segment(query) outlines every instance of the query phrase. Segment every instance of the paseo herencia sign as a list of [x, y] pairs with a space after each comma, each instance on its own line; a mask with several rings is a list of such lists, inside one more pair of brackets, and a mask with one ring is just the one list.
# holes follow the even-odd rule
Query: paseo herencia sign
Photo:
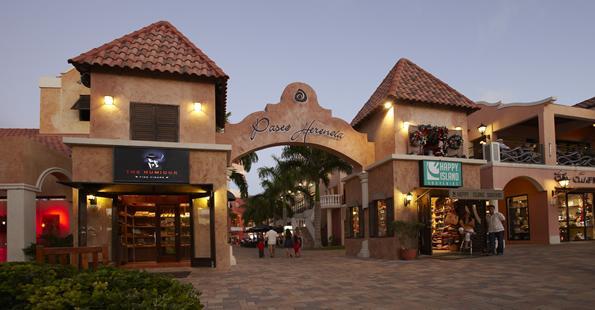
[[323, 124], [315, 120], [311, 120], [300, 126], [293, 126], [292, 124], [286, 123], [280, 124], [274, 123], [267, 117], [259, 117], [252, 123], [251, 127], [250, 140], [254, 140], [258, 135], [265, 134], [288, 134], [290, 141], [294, 141], [306, 143], [308, 137], [315, 136], [320, 136], [335, 140], [341, 140], [345, 134], [342, 131], [329, 128]]
[[148, 148], [116, 147], [114, 150], [114, 182], [119, 183], [189, 183], [189, 175], [188, 170], [189, 154], [187, 150]]

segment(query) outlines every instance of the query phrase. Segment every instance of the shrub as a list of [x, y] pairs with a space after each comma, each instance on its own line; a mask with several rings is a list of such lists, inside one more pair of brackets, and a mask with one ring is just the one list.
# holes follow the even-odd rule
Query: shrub
[[401, 243], [401, 248], [413, 249], [417, 248], [418, 236], [420, 229], [426, 226], [422, 223], [414, 221], [394, 221], [393, 226], [394, 230]]
[[110, 267], [101, 268], [96, 271], [76, 271], [72, 267], [31, 263], [7, 263], [0, 266], [0, 304], [2, 308], [15, 309], [91, 309], [201, 309], [198, 292], [189, 284], [183, 284], [169, 277], [135, 270], [124, 270]]

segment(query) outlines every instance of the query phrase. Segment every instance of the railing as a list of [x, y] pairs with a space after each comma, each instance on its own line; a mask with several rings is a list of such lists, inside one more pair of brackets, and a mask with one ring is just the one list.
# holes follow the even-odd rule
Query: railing
[[570, 166], [574, 166], [595, 167], [595, 155], [588, 152], [570, 151], [564, 152], [558, 148], [557, 153], [557, 161], [558, 165]]
[[320, 197], [320, 202], [321, 208], [336, 208], [341, 206], [343, 202], [342, 199], [343, 195], [339, 194], [335, 194], [337, 195], [324, 195]]
[[544, 149], [542, 144], [524, 144], [515, 146], [507, 145], [504, 143], [495, 143], [499, 145], [500, 153], [500, 161], [505, 162], [519, 163], [538, 164], [544, 164]]
[[[93, 269], [97, 269], [99, 262], [99, 255], [101, 252], [101, 261], [104, 266], [108, 265], [109, 261], [107, 244], [101, 247], [60, 247], [46, 248], [40, 245], [36, 245], [36, 261], [39, 263], [45, 263], [67, 265], [69, 264], [77, 268], [85, 269], [89, 269], [89, 263], [92, 263]], [[93, 256], [91, 262], [89, 260], [89, 255]]]
[[313, 207], [313, 205], [306, 199], [300, 198], [302, 199], [297, 200], [296, 202], [291, 208], [293, 212], [293, 214], [303, 213], [305, 211]]

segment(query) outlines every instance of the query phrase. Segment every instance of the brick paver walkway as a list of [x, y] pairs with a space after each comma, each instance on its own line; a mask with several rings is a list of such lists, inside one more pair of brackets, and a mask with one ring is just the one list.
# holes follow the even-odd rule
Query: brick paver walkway
[[595, 242], [585, 242], [550, 246], [509, 246], [505, 256], [449, 260], [430, 258], [424, 258], [409, 262], [345, 257], [342, 251], [305, 251], [303, 258], [289, 259], [284, 257], [257, 259], [257, 249], [234, 248], [238, 263], [230, 272], [219, 272], [208, 269], [192, 269], [190, 276], [182, 281], [190, 282], [202, 292], [201, 301], [210, 309], [224, 308], [229, 309], [316, 309], [320, 308], [343, 309], [559, 309], [595, 309]]

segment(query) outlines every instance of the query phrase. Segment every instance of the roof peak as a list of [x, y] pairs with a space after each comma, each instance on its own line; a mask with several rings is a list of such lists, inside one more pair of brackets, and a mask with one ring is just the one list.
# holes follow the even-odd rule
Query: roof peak
[[400, 58], [392, 68], [370, 98], [364, 105], [352, 121], [350, 125], [355, 126], [381, 106], [384, 101], [388, 98], [392, 98], [414, 102], [443, 105], [466, 110], [476, 110], [480, 108], [472, 101], [457, 91], [446, 83], [442, 81], [407, 58]]

